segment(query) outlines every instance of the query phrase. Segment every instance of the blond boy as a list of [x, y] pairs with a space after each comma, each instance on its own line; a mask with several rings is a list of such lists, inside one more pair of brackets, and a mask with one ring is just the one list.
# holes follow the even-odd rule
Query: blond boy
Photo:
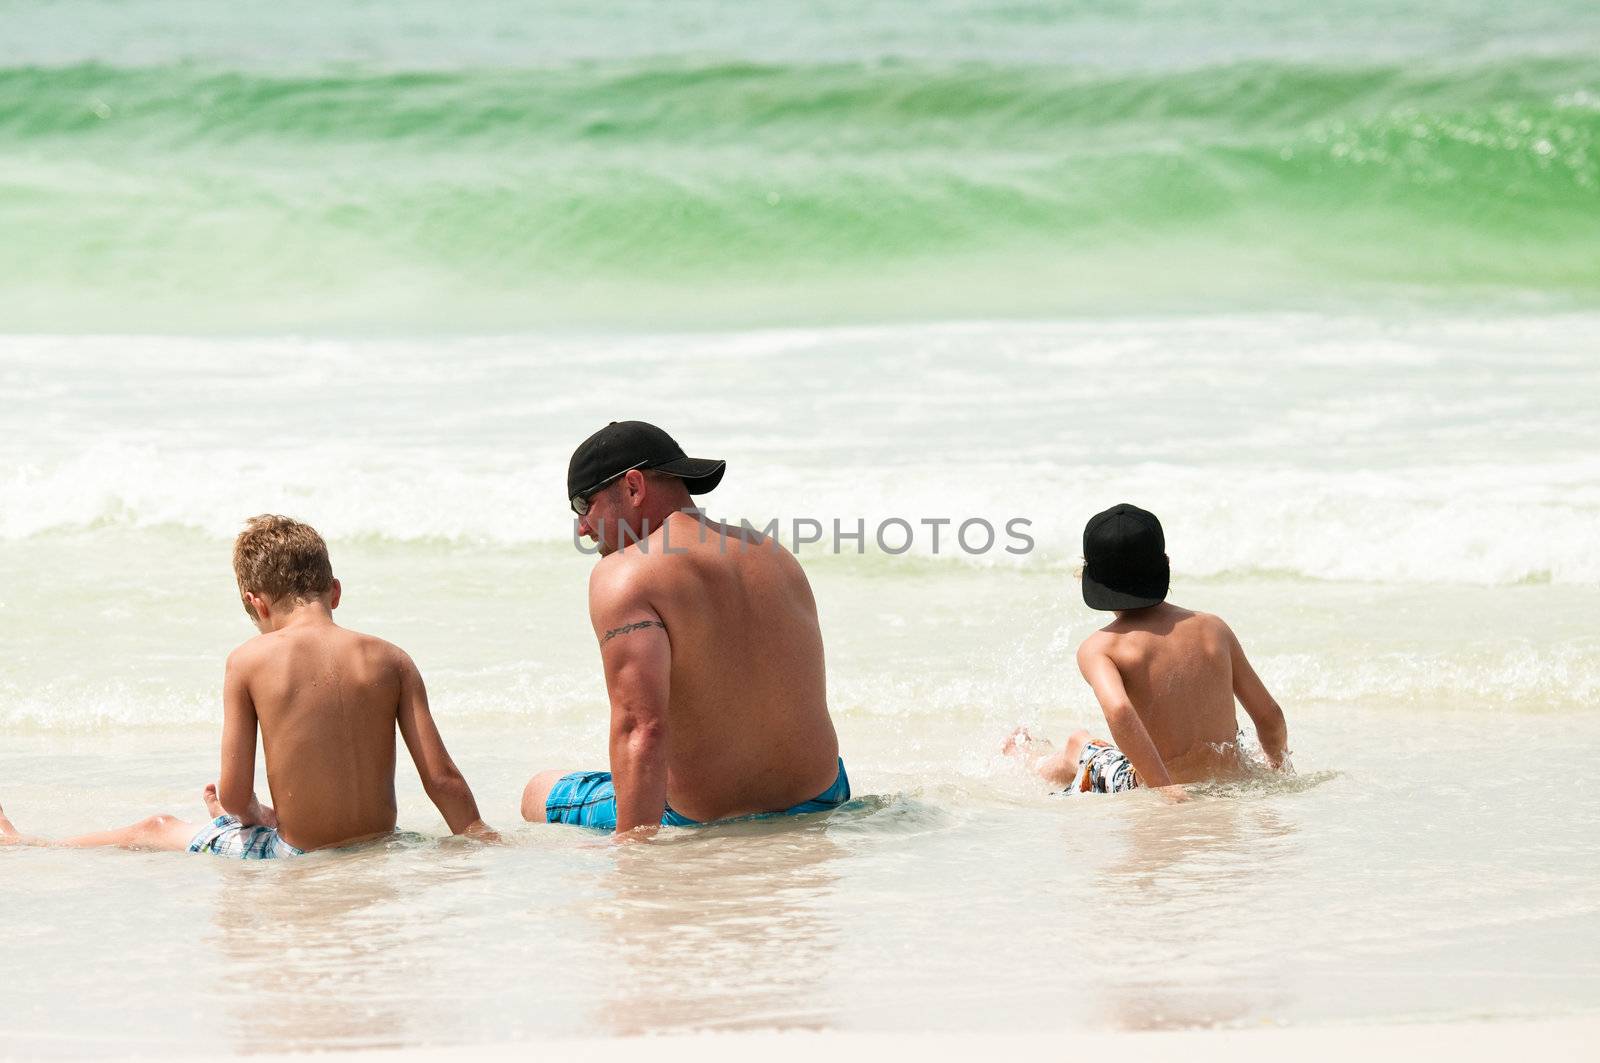
[[[250, 519], [234, 545], [233, 563], [244, 608], [261, 633], [233, 651], [227, 661], [223, 692], [223, 732], [219, 781], [204, 792], [211, 822], [198, 825], [160, 814], [128, 827], [53, 842], [22, 836], [0, 811], [0, 841], [80, 847], [114, 846], [199, 852], [248, 859], [294, 856], [392, 832], [396, 825], [395, 734], [397, 726], [416, 765], [426, 791], [454, 833], [488, 836], [470, 789], [447, 752], [430, 713], [422, 677], [408, 655], [388, 642], [339, 627], [331, 617], [342, 595], [322, 538], [312, 527], [286, 517], [265, 515]], [[272, 808], [261, 804], [254, 794], [257, 728], [263, 741]]]

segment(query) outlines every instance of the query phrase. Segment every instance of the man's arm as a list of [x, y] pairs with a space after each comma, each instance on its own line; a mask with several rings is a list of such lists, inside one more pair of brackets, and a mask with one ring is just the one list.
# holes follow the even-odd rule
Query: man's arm
[[236, 650], [227, 658], [223, 689], [223, 723], [220, 772], [216, 789], [219, 801], [224, 811], [237, 817], [246, 826], [277, 826], [275, 811], [257, 801], [253, 788], [258, 720], [254, 704], [249, 691], [247, 666], [243, 663], [241, 650]]
[[1092, 640], [1084, 643], [1078, 650], [1077, 659], [1082, 675], [1092, 688], [1102, 709], [1113, 739], [1132, 764], [1141, 782], [1148, 787], [1166, 787], [1174, 784], [1155, 744], [1129, 698], [1119, 671], [1109, 656], [1090, 645]]
[[671, 646], [665, 624], [644, 593], [637, 575], [620, 562], [603, 562], [595, 568], [590, 585], [591, 620], [599, 643], [611, 710], [609, 749], [616, 799], [618, 836], [640, 828], [652, 830], [660, 825], [667, 801], [667, 717], [671, 671]]
[[1238, 639], [1224, 623], [1230, 645], [1233, 689], [1235, 695], [1253, 722], [1261, 747], [1270, 767], [1276, 770], [1282, 770], [1287, 749], [1287, 727], [1283, 712], [1249, 662]]
[[492, 836], [493, 832], [482, 822], [473, 794], [445, 747], [429, 708], [425, 685], [419, 671], [409, 655], [397, 650], [401, 675], [401, 687], [397, 721], [403, 739], [416, 767], [426, 794], [442, 814], [454, 835]]

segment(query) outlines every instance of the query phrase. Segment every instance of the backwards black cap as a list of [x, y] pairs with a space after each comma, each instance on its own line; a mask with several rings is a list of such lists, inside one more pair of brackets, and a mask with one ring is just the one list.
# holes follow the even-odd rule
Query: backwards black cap
[[1082, 587], [1084, 600], [1092, 609], [1108, 611], [1137, 609], [1152, 606], [1164, 600], [1169, 590], [1170, 566], [1166, 553], [1163, 531], [1159, 521], [1152, 513], [1128, 504], [1119, 504], [1094, 516], [1088, 521], [1083, 534], [1083, 555], [1085, 559]]
[[689, 458], [669, 434], [659, 427], [640, 421], [614, 421], [592, 435], [577, 447], [570, 460], [567, 478], [568, 499], [585, 498], [631, 469], [651, 470], [681, 478], [691, 494], [710, 492], [718, 485], [725, 471], [725, 461]]

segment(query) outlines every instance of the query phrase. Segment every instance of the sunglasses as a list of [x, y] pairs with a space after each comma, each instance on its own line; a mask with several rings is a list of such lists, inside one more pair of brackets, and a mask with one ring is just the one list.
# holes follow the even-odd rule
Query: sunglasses
[[573, 495], [569, 500], [572, 511], [580, 518], [586, 516], [590, 509], [592, 498], [601, 491], [630, 472], [643, 468], [649, 464], [648, 458], [605, 479], [587, 491], [579, 494]]

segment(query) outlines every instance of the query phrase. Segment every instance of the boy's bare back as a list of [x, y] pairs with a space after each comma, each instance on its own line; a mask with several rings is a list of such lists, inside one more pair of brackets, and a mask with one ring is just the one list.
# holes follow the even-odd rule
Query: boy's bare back
[[259, 723], [266, 759], [268, 781], [282, 836], [294, 846], [309, 850], [394, 830], [396, 820], [394, 735], [409, 674], [416, 671], [409, 658], [393, 644], [336, 626], [331, 621], [296, 624], [257, 636], [230, 656], [226, 684], [229, 700], [245, 698]]
[[1048, 754], [1021, 728], [1006, 743], [1005, 752], [1026, 754], [1033, 769], [1051, 781], [1075, 790], [1112, 793], [1144, 786], [1161, 787], [1235, 777], [1246, 771], [1234, 706], [1235, 697], [1250, 716], [1270, 767], [1282, 768], [1287, 749], [1287, 728], [1282, 712], [1253, 669], [1229, 626], [1216, 616], [1183, 609], [1167, 601], [1171, 575], [1163, 528], [1154, 514], [1124, 502], [1093, 516], [1085, 526], [1082, 594], [1089, 608], [1116, 613], [1116, 619], [1084, 641], [1077, 653], [1078, 666], [1096, 696], [1112, 735], [1110, 744], [1081, 730], [1070, 736], [1063, 751]]
[[1260, 728], [1265, 723], [1270, 733], [1274, 712], [1281, 727], [1281, 714], [1250, 666], [1235, 635], [1219, 617], [1166, 603], [1125, 613], [1083, 642], [1078, 653], [1079, 666], [1103, 706], [1114, 743], [1128, 755], [1142, 779], [1159, 780], [1161, 772], [1148, 766], [1146, 749], [1152, 745], [1171, 782], [1179, 784], [1237, 776], [1245, 769], [1237, 743], [1236, 695]]
[[223, 770], [219, 790], [223, 806], [231, 811], [251, 804], [255, 728], [259, 725], [279, 834], [297, 849], [321, 848], [393, 831], [396, 822], [395, 773], [395, 733], [397, 725], [415, 762], [426, 791], [456, 833], [481, 824], [470, 790], [446, 751], [428, 707], [425, 687], [416, 666], [405, 652], [384, 640], [338, 627], [323, 602], [311, 602], [294, 609], [287, 621], [240, 646], [229, 658], [224, 686]]

